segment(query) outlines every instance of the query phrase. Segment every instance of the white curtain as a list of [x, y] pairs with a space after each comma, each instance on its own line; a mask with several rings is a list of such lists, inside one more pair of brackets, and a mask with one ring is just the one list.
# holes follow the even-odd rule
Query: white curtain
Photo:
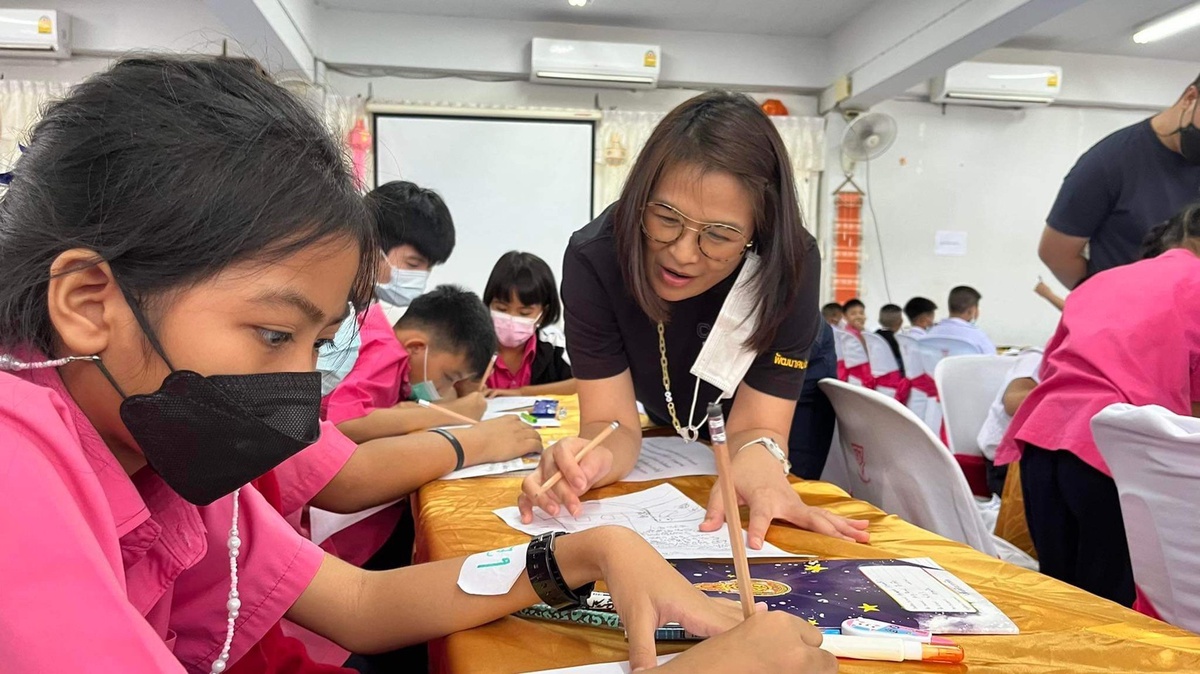
[[[595, 205], [598, 212], [618, 199], [634, 162], [655, 127], [666, 114], [662, 112], [650, 112], [612, 110], [604, 112], [596, 133], [596, 172]], [[772, 116], [772, 120], [780, 133], [789, 155], [795, 176], [798, 198], [807, 224], [813, 230], [816, 216], [815, 209], [819, 176], [824, 167], [825, 123], [822, 117]]]
[[29, 134], [48, 103], [67, 94], [73, 84], [60, 82], [0, 80], [0, 171], [7, 171], [12, 168], [20, 154], [18, 146], [27, 143]]

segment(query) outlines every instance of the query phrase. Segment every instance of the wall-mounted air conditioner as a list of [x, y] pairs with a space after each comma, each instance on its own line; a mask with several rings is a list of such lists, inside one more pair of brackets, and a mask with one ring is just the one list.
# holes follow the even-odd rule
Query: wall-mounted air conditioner
[[533, 38], [530, 80], [536, 83], [602, 87], [646, 89], [655, 87], [659, 77], [662, 54], [659, 46], [633, 44]]
[[1062, 68], [1054, 66], [969, 62], [965, 62], [951, 68], [942, 76], [934, 78], [930, 85], [931, 102], [1001, 107], [1026, 107], [1050, 105], [1061, 92]]
[[66, 13], [54, 10], [22, 9], [0, 9], [0, 58], [27, 57], [52, 58], [62, 59], [70, 57], [70, 17]]

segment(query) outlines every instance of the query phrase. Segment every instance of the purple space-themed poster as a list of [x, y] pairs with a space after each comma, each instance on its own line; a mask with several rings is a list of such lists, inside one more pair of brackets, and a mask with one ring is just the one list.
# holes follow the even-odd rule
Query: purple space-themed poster
[[[820, 628], [838, 628], [846, 619], [863, 617], [943, 634], [1014, 634], [1018, 632], [1014, 623], [986, 598], [928, 558], [911, 559], [849, 560], [812, 560], [801, 562], [760, 563], [750, 565], [755, 600], [767, 603], [770, 610], [783, 610], [802, 618]], [[732, 565], [689, 560], [671, 562], [683, 576], [711, 596], [738, 600], [738, 587]]]

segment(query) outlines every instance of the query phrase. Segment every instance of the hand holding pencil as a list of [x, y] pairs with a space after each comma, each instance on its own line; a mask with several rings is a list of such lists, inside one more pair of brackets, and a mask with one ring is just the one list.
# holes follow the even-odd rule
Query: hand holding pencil
[[533, 507], [536, 506], [556, 517], [564, 507], [573, 517], [577, 515], [581, 507], [580, 496], [591, 488], [601, 478], [607, 475], [612, 468], [613, 454], [603, 443], [620, 425], [615, 421], [607, 426], [592, 439], [574, 437], [561, 440], [545, 450], [538, 468], [524, 480], [518, 503], [523, 521], [531, 523], [533, 516]]

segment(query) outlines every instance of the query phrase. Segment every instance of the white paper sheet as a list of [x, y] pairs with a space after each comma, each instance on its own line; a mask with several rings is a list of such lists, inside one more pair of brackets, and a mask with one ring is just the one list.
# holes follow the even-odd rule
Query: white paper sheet
[[[596, 664], [547, 670], [529, 674], [630, 674], [631, 668], [629, 661], [617, 662]], [[657, 657], [657, 664], [661, 665], [675, 658], [678, 654], [662, 655]]]
[[[521, 522], [518, 508], [514, 506], [492, 511], [510, 526], [529, 535], [537, 535], [552, 531], [574, 532], [607, 525], [623, 526], [638, 533], [667, 559], [729, 559], [732, 554], [726, 527], [713, 532], [700, 532], [699, 528], [706, 510], [670, 484], [663, 484], [643, 491], [616, 497], [584, 502], [578, 518], [573, 518], [563, 509], [558, 517], [552, 517], [540, 509], [535, 509], [533, 523], [526, 525]], [[746, 549], [749, 558], [799, 557], [764, 541], [763, 550]]]
[[901, 566], [884, 566], [863, 566], [860, 570], [865, 576], [897, 602], [906, 611], [926, 613], [976, 613], [977, 611], [970, 601], [943, 580], [948, 576], [953, 579], [952, 575], [940, 570]]
[[539, 398], [533, 397], [495, 397], [487, 400], [487, 407], [482, 419], [486, 420], [507, 412], [532, 408], [534, 404]]
[[633, 470], [623, 481], [630, 482], [647, 481], [685, 476], [717, 474], [714, 454], [710, 448], [700, 443], [685, 443], [681, 437], [655, 437], [643, 439], [642, 446], [638, 461]]
[[954, 230], [938, 230], [935, 234], [935, 255], [940, 256], [965, 256], [967, 253], [967, 232]]
[[452, 472], [438, 479], [441, 480], [454, 480], [477, 477], [499, 475], [536, 469], [540, 458], [535, 457], [521, 457], [507, 461], [501, 462], [475, 465]]
[[309, 512], [310, 532], [310, 538], [315, 544], [319, 545], [337, 532], [347, 528], [398, 502], [399, 500], [350, 514], [339, 514], [312, 507]]

